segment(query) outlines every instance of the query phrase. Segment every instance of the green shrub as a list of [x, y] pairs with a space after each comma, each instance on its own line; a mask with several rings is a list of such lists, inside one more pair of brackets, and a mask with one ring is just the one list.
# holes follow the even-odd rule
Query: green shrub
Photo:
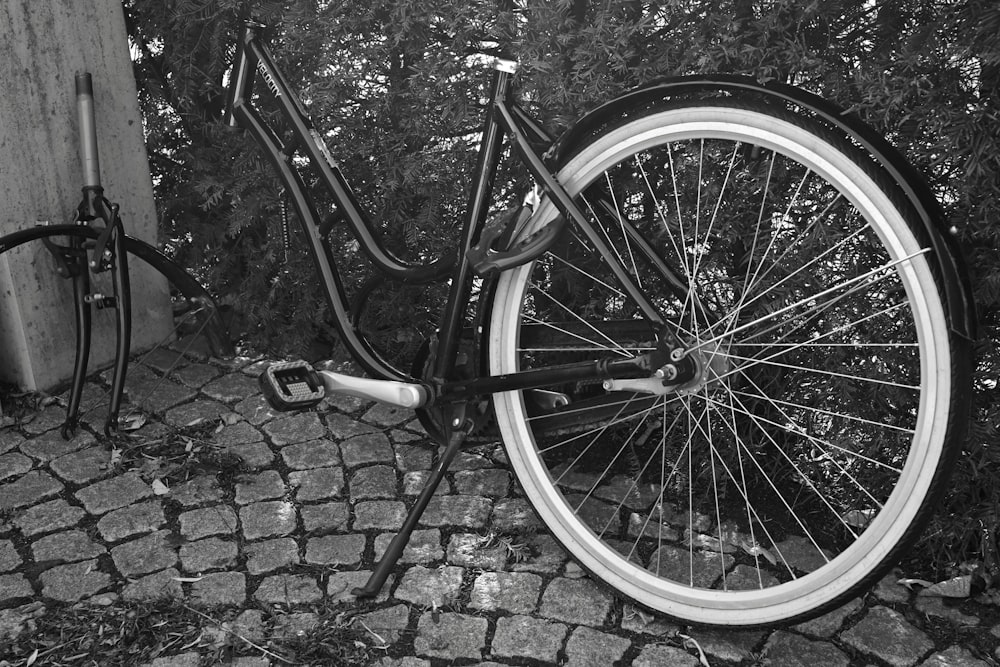
[[[493, 2], [374, 0], [362, 3], [257, 2], [256, 13], [276, 26], [272, 42], [280, 64], [305, 101], [393, 252], [415, 259], [433, 258], [455, 244], [484, 92], [481, 74], [464, 68], [463, 57], [483, 48], [482, 41], [499, 38], [524, 66], [519, 81], [525, 104], [555, 133], [591, 107], [625, 89], [665, 75], [719, 70], [796, 83], [850, 108], [896, 144], [929, 179], [967, 253], [981, 321], [971, 429], [955, 475], [954, 490], [924, 541], [936, 567], [974, 558], [993, 558], [1000, 492], [1000, 463], [996, 449], [997, 329], [1000, 298], [1000, 207], [1000, 7], [989, 0], [866, 1], [728, 0], [599, 3], [586, 0], [519, 0], [514, 11], [499, 12]], [[165, 242], [225, 301], [240, 309], [249, 341], [284, 352], [335, 344], [316, 279], [293, 236], [291, 260], [285, 261], [280, 232], [279, 197], [273, 177], [245, 135], [221, 125], [224, 74], [231, 58], [242, 0], [170, 0], [154, 3], [125, 0]], [[362, 258], [344, 236], [345, 283], [355, 292], [368, 275]], [[380, 330], [420, 317], [387, 302], [374, 309]], [[523, 185], [523, 171], [515, 168], [497, 178], [499, 207]]]

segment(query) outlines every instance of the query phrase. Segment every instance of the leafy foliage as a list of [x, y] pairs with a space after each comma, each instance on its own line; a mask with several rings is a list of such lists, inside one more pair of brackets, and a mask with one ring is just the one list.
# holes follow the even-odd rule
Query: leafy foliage
[[[464, 55], [501, 45], [521, 62], [520, 87], [525, 104], [555, 133], [581, 113], [621, 91], [665, 75], [698, 72], [732, 72], [795, 83], [851, 109], [897, 145], [930, 180], [968, 256], [981, 324], [973, 402], [975, 415], [950, 499], [927, 539], [938, 565], [975, 557], [993, 560], [1000, 507], [1000, 456], [996, 450], [998, 356], [995, 337], [1000, 316], [1000, 219], [1000, 7], [990, 0], [678, 0], [599, 3], [588, 0], [520, 0], [508, 11], [487, 0], [463, 1], [374, 0], [364, 2], [274, 1], [252, 3], [254, 14], [275, 26], [272, 44], [291, 85], [299, 91], [392, 251], [408, 258], [430, 259], [455, 243], [484, 95], [482, 75], [465, 67]], [[245, 136], [221, 124], [224, 79], [244, 2], [240, 0], [125, 0], [165, 243], [244, 317], [248, 338], [282, 351], [301, 351], [315, 340], [331, 343], [328, 315], [306, 257], [294, 236], [287, 262], [279, 237], [279, 198], [273, 177]], [[355, 246], [344, 236], [345, 279], [354, 289], [364, 281], [365, 268]], [[497, 179], [501, 203], [519, 188], [517, 169]]]

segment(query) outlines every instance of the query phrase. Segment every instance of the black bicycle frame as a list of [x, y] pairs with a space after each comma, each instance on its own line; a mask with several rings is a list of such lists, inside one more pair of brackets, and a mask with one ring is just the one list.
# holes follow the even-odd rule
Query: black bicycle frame
[[[241, 34], [229, 87], [229, 120], [251, 132], [279, 175], [297, 213], [341, 338], [361, 366], [375, 378], [408, 381], [414, 380], [385, 363], [356, 329], [350, 318], [345, 291], [319, 215], [291, 158], [294, 153], [302, 151], [335, 201], [340, 219], [347, 223], [365, 253], [380, 273], [402, 282], [419, 283], [450, 277], [450, 291], [439, 322], [437, 348], [431, 375], [437, 384], [436, 397], [446, 400], [462, 400], [487, 393], [538, 387], [560, 381], [648, 376], [651, 372], [650, 359], [645, 357], [611, 362], [590, 362], [453, 383], [455, 359], [469, 303], [474, 272], [467, 255], [479, 237], [488, 216], [493, 187], [505, 139], [510, 141], [527, 168], [559, 210], [607, 261], [623, 290], [636, 302], [655, 330], [665, 329], [662, 317], [625, 269], [612, 250], [547, 167], [541, 154], [553, 141], [511, 98], [511, 73], [503, 68], [494, 68], [489, 104], [483, 126], [458, 252], [427, 265], [412, 265], [398, 258], [385, 248], [375, 227], [358, 202], [337, 163], [259, 37], [264, 26], [249, 21]], [[291, 129], [292, 138], [282, 141], [251, 105], [257, 75], [270, 91]]]

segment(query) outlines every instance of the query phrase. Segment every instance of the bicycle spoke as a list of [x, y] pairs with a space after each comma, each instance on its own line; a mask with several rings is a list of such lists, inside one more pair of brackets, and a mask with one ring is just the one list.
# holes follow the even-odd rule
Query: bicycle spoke
[[[919, 385], [904, 384], [887, 380], [854, 375], [812, 367], [784, 363], [773, 361], [773, 357], [758, 359], [728, 353], [727, 358], [748, 363], [739, 367], [739, 372], [743, 372], [753, 366], [766, 366], [806, 372], [810, 374], [847, 379], [861, 382], [886, 386], [907, 390], [916, 391], [920, 389]], [[796, 349], [808, 346], [804, 345]]]
[[929, 253], [930, 249], [924, 248], [912, 254], [885, 264], [840, 284], [830, 287], [812, 295], [800, 299], [777, 310], [768, 313], [751, 321], [739, 325], [720, 335], [716, 335], [707, 339], [699, 341], [697, 347], [702, 348], [717, 343], [726, 338], [747, 330], [762, 323], [775, 318], [797, 308], [847, 287], [853, 286], [875, 277], [917, 257]]

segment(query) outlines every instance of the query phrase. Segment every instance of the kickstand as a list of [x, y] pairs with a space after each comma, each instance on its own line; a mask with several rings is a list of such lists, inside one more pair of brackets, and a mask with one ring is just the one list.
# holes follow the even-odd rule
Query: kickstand
[[453, 418], [452, 422], [460, 425], [456, 428], [449, 426], [446, 430], [448, 441], [447, 446], [442, 451], [438, 462], [399, 531], [393, 538], [364, 586], [354, 588], [350, 593], [357, 597], [373, 597], [380, 591], [400, 558], [411, 536], [428, 504], [461, 447], [472, 427], [472, 421], [463, 419], [464, 406], [457, 406], [452, 412]]

